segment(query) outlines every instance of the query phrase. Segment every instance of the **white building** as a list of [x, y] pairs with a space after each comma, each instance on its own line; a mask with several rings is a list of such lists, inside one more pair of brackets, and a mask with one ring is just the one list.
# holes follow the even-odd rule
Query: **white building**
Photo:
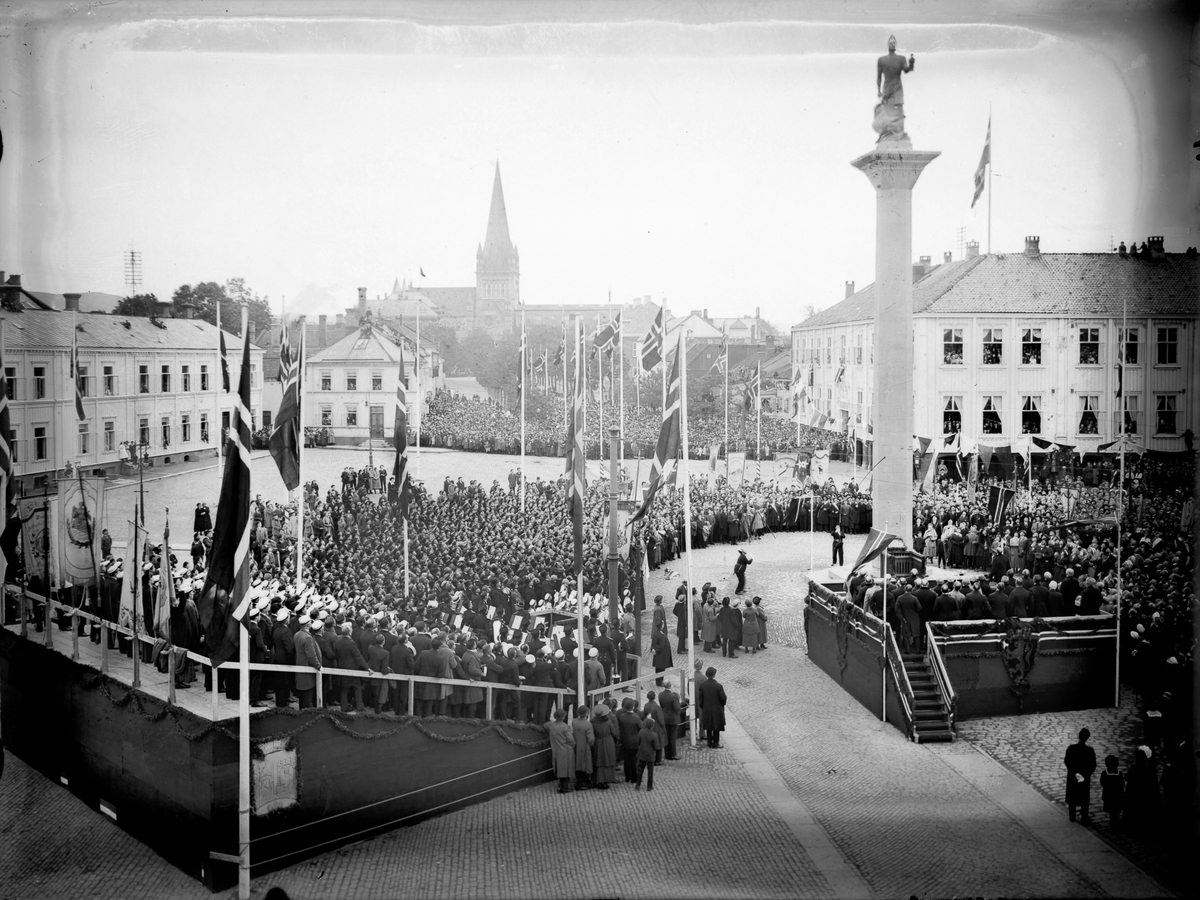
[[[3, 327], [3, 362], [8, 385], [14, 472], [25, 490], [35, 490], [63, 473], [68, 462], [88, 473], [119, 474], [130, 456], [129, 443], [144, 443], [157, 466], [217, 455], [223, 427], [228, 426], [235, 399], [223, 391], [216, 326], [193, 319], [166, 319], [79, 313], [34, 308], [14, 309], [7, 299]], [[262, 350], [251, 345], [251, 411], [257, 425], [262, 404]], [[69, 369], [73, 326], [78, 343], [85, 420], [78, 420]], [[225, 333], [234, 391], [240, 374], [240, 336]], [[77, 295], [66, 294], [69, 308]]]
[[402, 334], [369, 321], [357, 330], [307, 358], [305, 372], [305, 395], [302, 415], [305, 427], [328, 428], [337, 443], [361, 443], [369, 440], [386, 440], [392, 437], [400, 361], [403, 357], [410, 429], [416, 430], [420, 419], [420, 396], [444, 386], [444, 376], [436, 350], [423, 345], [421, 349], [419, 383], [416, 374], [415, 338], [405, 328]]
[[[1040, 253], [1038, 237], [1029, 237], [1024, 253], [977, 255], [977, 243], [968, 245], [968, 258], [932, 266], [926, 256], [914, 269], [914, 425], [917, 435], [932, 437], [960, 435], [962, 447], [1012, 444], [1029, 434], [1086, 452], [1117, 438], [1123, 425], [1138, 446], [1148, 450], [1184, 451], [1200, 414], [1200, 385], [1197, 380], [1197, 337], [1198, 259], [1195, 252], [1165, 254], [1161, 238], [1150, 238], [1143, 253]], [[792, 366], [803, 373], [810, 398], [839, 427], [858, 428], [860, 438], [872, 421], [874, 310], [873, 285], [856, 292], [848, 282], [847, 298], [792, 328]]]

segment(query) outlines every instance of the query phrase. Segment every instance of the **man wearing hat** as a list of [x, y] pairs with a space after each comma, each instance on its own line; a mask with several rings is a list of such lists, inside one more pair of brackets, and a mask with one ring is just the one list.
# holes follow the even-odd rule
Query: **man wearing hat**
[[294, 674], [296, 691], [299, 699], [299, 709], [315, 708], [315, 693], [316, 679], [322, 676], [319, 673], [322, 667], [322, 653], [311, 631], [312, 620], [306, 614], [299, 617], [299, 628], [294, 637], [295, 666], [306, 667], [316, 671], [300, 670]]
[[[295, 665], [295, 646], [289, 625], [290, 611], [287, 607], [281, 605], [275, 613], [275, 623], [272, 631], [273, 663], [277, 665]], [[275, 707], [289, 707], [293, 678], [289, 672], [276, 672], [275, 677]]]

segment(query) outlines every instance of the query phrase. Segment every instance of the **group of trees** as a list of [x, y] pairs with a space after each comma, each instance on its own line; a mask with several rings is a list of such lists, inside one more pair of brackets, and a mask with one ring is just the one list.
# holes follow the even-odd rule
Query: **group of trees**
[[[213, 281], [181, 285], [172, 296], [168, 317], [183, 318], [185, 307], [192, 306], [193, 318], [216, 324], [218, 303], [220, 307], [222, 328], [235, 334], [240, 332], [241, 302], [247, 302], [249, 311], [249, 318], [258, 335], [265, 335], [272, 326], [272, 316], [267, 297], [261, 296], [247, 287], [242, 277], [227, 279], [223, 285]], [[154, 293], [125, 296], [113, 309], [115, 315], [148, 317], [157, 314], [159, 300]]]

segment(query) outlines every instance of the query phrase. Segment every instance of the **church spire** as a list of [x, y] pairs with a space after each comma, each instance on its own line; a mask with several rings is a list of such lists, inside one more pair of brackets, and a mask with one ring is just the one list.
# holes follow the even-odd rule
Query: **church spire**
[[496, 166], [486, 235], [483, 247], [483, 263], [489, 268], [506, 268], [514, 249], [509, 234], [505, 204], [498, 162]]

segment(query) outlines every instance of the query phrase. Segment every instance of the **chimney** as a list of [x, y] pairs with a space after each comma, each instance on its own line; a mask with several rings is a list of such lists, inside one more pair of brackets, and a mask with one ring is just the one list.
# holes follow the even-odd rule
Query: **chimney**
[[5, 308], [15, 311], [20, 311], [23, 307], [20, 299], [21, 289], [21, 277], [18, 273], [9, 276], [4, 286], [4, 304]]
[[1118, 253], [1121, 258], [1128, 258], [1128, 250], [1126, 244], [1122, 241], [1119, 245], [1118, 249]]
[[64, 293], [65, 307], [65, 311], [74, 312], [78, 312], [81, 295], [80, 293]]
[[706, 307], [703, 311], [703, 317], [707, 322], [709, 319], [709, 313], [707, 308]]
[[923, 277], [925, 273], [925, 266], [920, 263], [912, 265], [912, 281], [915, 283]]
[[972, 259], [979, 256], [979, 245], [978, 241], [969, 241], [966, 245], [966, 259]]
[[184, 303], [179, 307], [182, 313], [182, 317], [189, 320], [194, 319], [195, 309], [195, 305], [190, 303]]
[[845, 297], [848, 298], [855, 293], [855, 281], [845, 281]]
[[358, 287], [358, 303], [360, 314], [364, 313], [366, 309], [367, 297], [367, 287]]
[[925, 271], [928, 271], [932, 266], [932, 260], [931, 256], [920, 256], [919, 261]]
[[756, 305], [755, 314], [755, 318], [756, 320], [761, 318], [761, 308], [757, 306]]
[[168, 301], [158, 301], [154, 304], [155, 308], [155, 316], [160, 319], [164, 319], [168, 318], [170, 313], [172, 304]]
[[1025, 248], [1024, 255], [1028, 258], [1040, 258], [1040, 253], [1039, 244], [1040, 236], [1025, 236]]
[[1150, 258], [1155, 259], [1161, 259], [1165, 257], [1164, 246], [1164, 236], [1149, 236], [1147, 242], [1150, 254]]
[[953, 261], [952, 252], [946, 250], [943, 257], [943, 265], [949, 264]]
[[774, 352], [775, 346], [775, 336], [770, 334], [766, 336], [765, 340], [768, 351]]
[[327, 314], [320, 314], [319, 316], [318, 339], [319, 345], [323, 348], [328, 346], [327, 331]]
[[345, 314], [336, 314], [335, 319], [335, 324], [339, 327], [343, 327], [345, 323]]

